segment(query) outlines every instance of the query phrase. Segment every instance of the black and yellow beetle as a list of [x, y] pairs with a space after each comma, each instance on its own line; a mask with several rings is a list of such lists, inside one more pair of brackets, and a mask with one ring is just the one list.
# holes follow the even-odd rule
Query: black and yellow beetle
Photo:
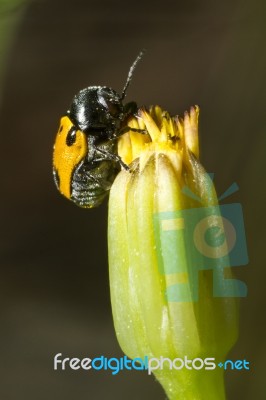
[[[117, 138], [130, 129], [127, 125], [127, 119], [138, 110], [135, 101], [122, 105], [135, 68], [144, 53], [140, 52], [129, 71], [126, 83], [121, 95], [109, 87], [95, 86], [87, 87], [76, 94], [68, 111], [61, 119], [54, 146], [53, 161], [53, 172], [56, 185], [59, 191], [66, 197], [79, 206], [87, 208], [98, 206], [104, 199], [121, 167], [128, 169], [117, 153]], [[141, 130], [133, 129], [142, 132]]]

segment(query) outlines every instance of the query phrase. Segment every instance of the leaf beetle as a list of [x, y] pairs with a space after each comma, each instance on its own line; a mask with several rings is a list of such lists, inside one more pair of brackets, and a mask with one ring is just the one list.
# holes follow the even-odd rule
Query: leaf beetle
[[129, 130], [145, 133], [143, 130], [129, 128], [126, 123], [128, 118], [137, 111], [137, 104], [133, 102], [122, 104], [136, 66], [144, 54], [142, 50], [130, 68], [126, 82], [121, 95], [111, 88], [104, 86], [91, 86], [81, 90], [76, 94], [67, 113], [61, 118], [59, 129], [56, 136], [53, 155], [53, 173], [55, 182], [58, 189], [65, 197], [71, 200], [80, 207], [89, 208], [95, 207], [102, 203], [119, 171], [123, 168], [128, 169], [127, 165], [123, 162], [117, 152], [117, 138]]

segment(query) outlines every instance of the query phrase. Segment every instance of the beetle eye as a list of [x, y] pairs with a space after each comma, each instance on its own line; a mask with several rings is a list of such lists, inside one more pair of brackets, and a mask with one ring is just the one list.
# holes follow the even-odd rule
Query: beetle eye
[[75, 143], [76, 139], [76, 131], [74, 127], [72, 127], [69, 131], [66, 138], [66, 142], [67, 146], [71, 146]]
[[118, 117], [121, 112], [121, 107], [122, 105], [118, 94], [113, 91], [109, 88], [101, 88], [98, 92], [98, 100], [101, 105], [107, 110], [112, 117]]
[[114, 104], [111, 100], [101, 97], [100, 96], [99, 101], [106, 109], [112, 117], [118, 117], [121, 111], [119, 105], [115, 103]]
[[118, 105], [110, 102], [107, 102], [108, 110], [111, 115], [115, 117], [119, 115], [120, 111], [120, 109]]

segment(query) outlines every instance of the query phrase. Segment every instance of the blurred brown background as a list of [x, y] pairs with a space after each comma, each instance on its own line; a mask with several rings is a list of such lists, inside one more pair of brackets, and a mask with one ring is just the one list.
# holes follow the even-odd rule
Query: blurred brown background
[[243, 205], [250, 260], [249, 266], [236, 268], [239, 278], [248, 283], [248, 297], [241, 301], [240, 339], [229, 356], [234, 359], [248, 359], [251, 364], [251, 371], [229, 371], [226, 376], [228, 399], [265, 399], [266, 320], [265, 311], [266, 302], [265, 235], [265, 177], [266, 23], [266, 4], [265, 0], [199, 1], [127, 2], [102, 0], [34, 0], [26, 9], [11, 50], [5, 81], [1, 113], [1, 263], [0, 398], [4, 400], [141, 399], [165, 399], [164, 393], [157, 383], [144, 372], [122, 372], [115, 377], [109, 372], [53, 371], [53, 356], [60, 351], [65, 356], [122, 356], [113, 329], [109, 296], [106, 233], [107, 203], [94, 210], [82, 210], [60, 196], [53, 183], [51, 161], [53, 144], [60, 117], [67, 109], [74, 94], [81, 88], [95, 84], [110, 86], [118, 91], [122, 90], [129, 67], [141, 48], [147, 48], [146, 54], [136, 71], [127, 99], [146, 105], [158, 103], [173, 114], [181, 114], [192, 105], [199, 104], [201, 108], [200, 124], [202, 161], [207, 170], [215, 173], [217, 189], [220, 194], [236, 181], [241, 189], [224, 202], [239, 202]]

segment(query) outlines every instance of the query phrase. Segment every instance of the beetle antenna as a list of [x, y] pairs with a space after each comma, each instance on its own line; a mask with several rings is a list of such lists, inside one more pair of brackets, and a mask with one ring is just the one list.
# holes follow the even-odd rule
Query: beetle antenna
[[126, 83], [124, 87], [122, 92], [121, 99], [122, 101], [125, 98], [127, 89], [130, 83], [135, 69], [139, 61], [140, 61], [144, 54], [145, 50], [143, 49], [138, 55], [137, 57], [131, 66], [129, 70], [129, 72], [127, 78]]

